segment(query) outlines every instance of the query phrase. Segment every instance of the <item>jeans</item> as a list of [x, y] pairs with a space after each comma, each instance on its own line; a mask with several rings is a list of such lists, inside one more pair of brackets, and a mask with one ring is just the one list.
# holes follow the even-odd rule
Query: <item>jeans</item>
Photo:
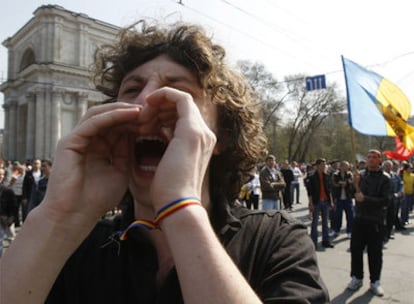
[[347, 234], [352, 232], [352, 228], [353, 218], [354, 217], [353, 212], [352, 199], [347, 199], [343, 200], [339, 199], [335, 199], [335, 205], [334, 226], [335, 226], [334, 231], [339, 234], [342, 224], [342, 219], [343, 211], [345, 211], [347, 225], [346, 223], [346, 230]]
[[300, 186], [299, 182], [292, 182], [291, 185], [290, 189], [291, 195], [291, 202], [293, 205], [294, 201], [294, 194], [296, 191], [296, 203], [299, 204], [300, 190]]
[[316, 249], [317, 247], [318, 232], [317, 225], [318, 227], [319, 214], [323, 215], [322, 216], [322, 243], [329, 243], [328, 219], [329, 213], [329, 209], [330, 205], [328, 201], [319, 201], [318, 203], [313, 205], [313, 210], [311, 228], [311, 238], [315, 246]]
[[280, 200], [266, 199], [262, 199], [262, 209], [265, 210], [271, 210], [273, 209], [280, 210]]

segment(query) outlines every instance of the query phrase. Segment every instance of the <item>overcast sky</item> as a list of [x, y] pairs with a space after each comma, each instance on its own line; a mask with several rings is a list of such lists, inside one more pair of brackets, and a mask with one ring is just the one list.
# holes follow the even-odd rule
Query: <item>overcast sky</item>
[[[219, 43], [226, 47], [230, 61], [245, 59], [261, 62], [279, 81], [288, 75], [303, 73], [310, 75], [326, 74], [327, 82], [337, 82], [340, 87], [345, 87], [341, 59], [342, 55], [378, 73], [398, 85], [412, 102], [414, 98], [414, 39], [412, 33], [414, 26], [414, 19], [411, 0], [390, 1], [386, 0], [349, 0], [345, 1], [331, 0], [253, 0], [228, 1], [224, 0], [184, 0], [180, 1], [172, 0], [120, 0], [116, 1], [78, 0], [56, 0], [52, 2], [46, 2], [34, 0], [12, 0], [2, 5], [0, 12], [0, 40], [3, 41], [17, 32], [33, 16], [33, 12], [41, 5], [56, 4], [75, 12], [85, 13], [90, 17], [120, 26], [125, 26], [139, 19], [153, 17], [173, 21], [179, 19], [203, 24]], [[7, 49], [0, 45], [0, 80], [5, 82], [7, 73]], [[3, 127], [3, 110], [0, 108], [0, 127]], [[0, 103], [3, 104], [3, 94], [0, 94]]]

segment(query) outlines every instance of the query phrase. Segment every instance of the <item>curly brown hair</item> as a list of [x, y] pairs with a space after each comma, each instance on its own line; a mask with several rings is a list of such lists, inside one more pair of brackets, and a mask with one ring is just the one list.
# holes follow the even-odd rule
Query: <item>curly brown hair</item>
[[174, 61], [190, 70], [198, 80], [200, 86], [211, 97], [211, 101], [218, 106], [218, 129], [217, 136], [221, 154], [213, 157], [210, 164], [210, 192], [213, 198], [218, 196], [226, 198], [228, 202], [232, 202], [238, 195], [241, 185], [246, 182], [252, 169], [266, 154], [266, 140], [262, 127], [262, 108], [254, 93], [243, 77], [224, 62], [225, 50], [219, 45], [213, 43], [200, 26], [183, 23], [177, 23], [164, 27], [158, 24], [149, 25], [142, 20], [129, 27], [121, 30], [119, 34], [119, 41], [114, 45], [105, 45], [98, 49], [95, 55], [94, 81], [97, 89], [109, 97], [109, 101], [115, 101], [123, 78], [128, 73], [142, 64], [163, 54], [168, 56]]

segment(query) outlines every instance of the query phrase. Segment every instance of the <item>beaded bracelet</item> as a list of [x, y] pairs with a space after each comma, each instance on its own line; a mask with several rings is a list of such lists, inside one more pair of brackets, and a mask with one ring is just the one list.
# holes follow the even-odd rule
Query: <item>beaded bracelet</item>
[[137, 227], [141, 227], [147, 230], [158, 229], [160, 228], [159, 225], [162, 220], [179, 210], [188, 206], [193, 205], [197, 205], [202, 206], [200, 200], [196, 197], [187, 197], [185, 198], [181, 198], [169, 203], [163, 207], [158, 211], [154, 221], [148, 220], [136, 220], [129, 225], [124, 231], [120, 231], [118, 234], [121, 241], [125, 240], [127, 237], [127, 232], [132, 228]]

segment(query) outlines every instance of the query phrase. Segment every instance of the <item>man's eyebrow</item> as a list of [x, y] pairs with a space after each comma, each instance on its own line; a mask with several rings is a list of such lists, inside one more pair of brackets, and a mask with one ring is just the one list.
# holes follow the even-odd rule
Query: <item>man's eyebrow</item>
[[[192, 85], [194, 84], [198, 85], [198, 83], [197, 79], [192, 78], [185, 75], [164, 75], [166, 76], [162, 76], [164, 82], [167, 83], [178, 83], [182, 82], [183, 83], [187, 83]], [[143, 83], [147, 80], [145, 78], [139, 75], [130, 75], [125, 78], [121, 83], [121, 85], [125, 85], [123, 84], [130, 82], [139, 83]]]
[[121, 84], [123, 84], [130, 81], [138, 82], [142, 82], [144, 81], [143, 77], [142, 77], [138, 75], [131, 75], [129, 76], [124, 79], [123, 79]]
[[165, 76], [165, 80], [168, 82], [173, 82], [171, 83], [177, 82], [181, 82], [196, 83], [196, 80], [188, 77], [186, 76], [181, 75], [177, 76], [174, 75], [168, 76], [169, 75]]

